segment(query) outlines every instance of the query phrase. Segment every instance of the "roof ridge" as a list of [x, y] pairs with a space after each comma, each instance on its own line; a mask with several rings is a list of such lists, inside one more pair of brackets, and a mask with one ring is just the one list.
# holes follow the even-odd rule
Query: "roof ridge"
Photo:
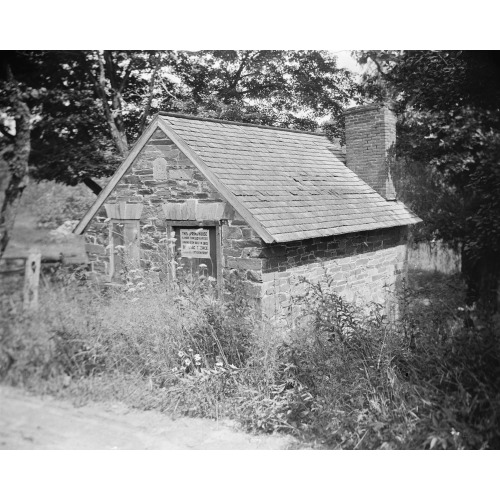
[[186, 119], [198, 121], [204, 121], [218, 123], [251, 127], [275, 130], [286, 132], [298, 133], [318, 136], [326, 138], [331, 141], [329, 137], [325, 133], [306, 131], [281, 127], [272, 126], [249, 123], [241, 122], [237, 121], [223, 120], [212, 118], [200, 117], [196, 115], [190, 115], [178, 113], [161, 111], [156, 114], [159, 116], [169, 116]]

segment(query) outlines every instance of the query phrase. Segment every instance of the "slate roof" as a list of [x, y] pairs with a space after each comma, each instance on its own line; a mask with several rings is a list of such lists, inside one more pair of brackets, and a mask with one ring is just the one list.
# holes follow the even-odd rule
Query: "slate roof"
[[277, 242], [282, 242], [414, 224], [421, 220], [402, 203], [397, 201], [387, 201], [345, 165], [345, 154], [324, 135], [269, 127], [256, 126], [234, 122], [199, 119], [189, 116], [165, 113], [159, 115], [159, 119], [168, 125], [189, 147], [217, 178], [237, 199]]

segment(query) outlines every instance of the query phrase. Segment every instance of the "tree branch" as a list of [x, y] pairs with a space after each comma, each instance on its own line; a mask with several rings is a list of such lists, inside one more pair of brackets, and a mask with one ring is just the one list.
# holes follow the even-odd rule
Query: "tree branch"
[[160, 81], [160, 84], [163, 88], [166, 93], [173, 99], [177, 98], [167, 89], [167, 88], [163, 81]]
[[127, 83], [133, 68], [133, 59], [131, 59], [127, 67], [124, 72], [121, 83], [118, 90], [119, 94], [121, 95]]
[[139, 127], [139, 132], [141, 135], [144, 129], [147, 117], [149, 114], [153, 97], [154, 87], [157, 73], [160, 67], [160, 63], [161, 59], [158, 57], [152, 74], [150, 79], [149, 86], [149, 94], [147, 102], [144, 110], [141, 117]]
[[10, 142], [14, 142], [15, 140], [15, 135], [11, 134], [3, 124], [0, 124], [0, 133], [7, 138]]
[[128, 152], [128, 145], [125, 132], [123, 128], [123, 121], [121, 115], [121, 106], [115, 102], [117, 95], [113, 96], [113, 110], [117, 110], [118, 116], [115, 117], [113, 112], [110, 107], [108, 101], [108, 96], [106, 92], [106, 80], [103, 61], [102, 58], [101, 53], [98, 53], [98, 59], [99, 73], [97, 78], [93, 73], [91, 68], [89, 66], [88, 70], [94, 84], [95, 89], [98, 96], [101, 100], [103, 105], [105, 117], [112, 137], [116, 147], [122, 157], [125, 157]]
[[386, 73], [383, 71], [380, 63], [374, 56], [370, 55], [368, 55], [368, 58], [372, 60], [376, 66], [378, 71], [382, 76], [384, 78], [388, 80], [389, 81], [393, 81], [393, 79], [390, 74]]
[[83, 183], [90, 189], [91, 189], [94, 194], [98, 195], [102, 191], [102, 187], [96, 182], [87, 176], [86, 178], [83, 178]]
[[248, 52], [246, 52], [234, 77], [231, 86], [230, 84], [230, 88], [235, 88], [239, 82], [240, 78], [249, 56]]
[[110, 83], [113, 90], [114, 91], [116, 90], [117, 86], [115, 78], [115, 68], [114, 63], [112, 57], [111, 51], [106, 50], [104, 51], [103, 52], [103, 57], [106, 64], [106, 66]]
[[11, 154], [14, 148], [14, 145], [12, 144], [7, 145], [4, 149], [0, 150], [0, 158], [2, 158], [5, 156], [3, 155]]

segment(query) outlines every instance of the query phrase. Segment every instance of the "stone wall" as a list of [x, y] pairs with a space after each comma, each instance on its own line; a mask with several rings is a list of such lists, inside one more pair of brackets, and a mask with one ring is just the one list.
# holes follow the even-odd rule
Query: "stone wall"
[[238, 275], [243, 281], [244, 290], [249, 298], [259, 301], [262, 296], [262, 274], [263, 266], [265, 261], [262, 257], [265, 246], [264, 242], [250, 226], [249, 226], [235, 210], [231, 218], [228, 219], [228, 224], [222, 226], [222, 253], [223, 275], [226, 279], [232, 271], [236, 271]]
[[406, 273], [407, 263], [406, 228], [391, 228], [383, 230], [356, 233], [334, 237], [321, 238], [288, 243], [283, 245], [271, 245], [262, 252], [267, 256], [264, 263], [262, 277], [262, 306], [265, 316], [276, 319], [293, 319], [300, 311], [293, 311], [294, 305], [293, 297], [302, 294], [306, 289], [306, 284], [300, 280], [304, 278], [314, 283], [331, 280], [331, 289], [347, 300], [362, 306], [374, 302], [388, 305], [388, 310], [394, 307], [392, 292]]
[[[166, 223], [162, 205], [167, 202], [184, 202], [195, 199], [198, 204], [204, 204], [225, 202], [221, 195], [191, 162], [162, 131], [157, 130], [135, 159], [126, 173], [104, 203], [141, 203], [143, 207], [140, 224], [141, 238], [140, 258], [142, 269], [158, 272], [158, 278], [166, 278], [164, 269], [167, 258]], [[251, 251], [257, 246], [262, 245], [262, 241], [232, 206], [226, 202], [223, 217], [227, 222], [222, 228], [222, 264], [225, 269], [242, 269], [241, 259], [250, 259]], [[98, 212], [85, 231], [86, 248], [94, 276], [101, 280], [109, 274], [109, 224], [104, 206]]]

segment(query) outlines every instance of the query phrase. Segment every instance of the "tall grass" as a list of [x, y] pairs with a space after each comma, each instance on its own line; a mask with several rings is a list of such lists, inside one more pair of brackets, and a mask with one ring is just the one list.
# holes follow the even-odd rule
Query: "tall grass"
[[244, 295], [237, 276], [227, 284], [226, 300], [218, 299], [210, 281], [186, 280], [172, 291], [160, 283], [136, 284], [127, 291], [104, 290], [70, 279], [43, 289], [40, 311], [29, 315], [2, 316], [2, 337], [0, 341], [0, 375], [6, 383], [21, 384], [39, 392], [48, 391], [80, 399], [118, 399], [138, 408], [154, 408], [172, 413], [213, 418], [232, 417], [250, 430], [264, 432], [288, 432], [318, 447], [350, 449], [498, 448], [500, 444], [500, 358], [498, 330], [492, 321], [474, 316], [474, 311], [459, 310], [463, 302], [463, 287], [458, 277], [422, 273], [399, 294], [401, 316], [398, 321], [389, 320], [376, 305], [368, 316], [333, 293], [311, 283], [303, 300], [304, 314], [313, 320], [284, 335], [258, 320], [258, 315]]

